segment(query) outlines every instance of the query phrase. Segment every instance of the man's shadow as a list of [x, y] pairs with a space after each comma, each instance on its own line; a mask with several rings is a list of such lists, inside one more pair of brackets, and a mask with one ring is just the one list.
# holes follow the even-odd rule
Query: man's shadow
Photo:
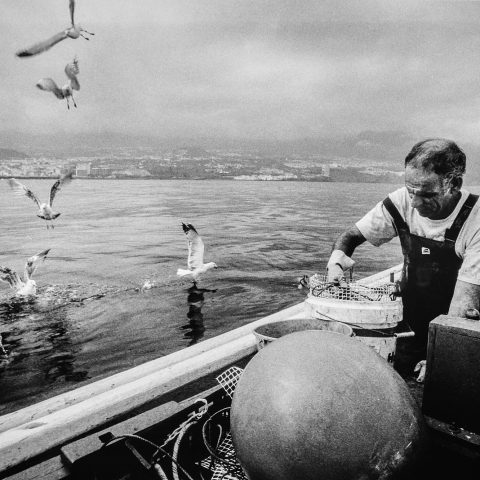
[[184, 337], [191, 339], [189, 345], [193, 345], [200, 339], [203, 337], [205, 329], [202, 310], [205, 301], [204, 294], [208, 292], [212, 293], [216, 292], [216, 289], [207, 289], [199, 288], [195, 282], [194, 282], [192, 286], [187, 289], [188, 294], [187, 297], [187, 303], [189, 307], [187, 314], [188, 323], [180, 327], [180, 329], [185, 330]]

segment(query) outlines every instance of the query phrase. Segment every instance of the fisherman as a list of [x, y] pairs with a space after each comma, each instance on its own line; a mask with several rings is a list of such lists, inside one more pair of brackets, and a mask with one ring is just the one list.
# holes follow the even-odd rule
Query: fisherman
[[466, 155], [453, 141], [439, 138], [425, 140], [415, 144], [405, 159], [405, 186], [389, 194], [353, 226], [342, 233], [334, 243], [332, 253], [327, 265], [328, 281], [339, 282], [344, 278], [344, 272], [355, 264], [351, 257], [355, 248], [366, 241], [377, 246], [399, 236], [404, 259], [401, 285], [405, 319], [415, 333], [414, 342], [409, 351], [408, 369], [426, 357], [426, 352], [429, 322], [442, 313], [466, 318], [468, 309], [480, 309], [480, 203], [477, 196], [462, 188], [466, 164]]

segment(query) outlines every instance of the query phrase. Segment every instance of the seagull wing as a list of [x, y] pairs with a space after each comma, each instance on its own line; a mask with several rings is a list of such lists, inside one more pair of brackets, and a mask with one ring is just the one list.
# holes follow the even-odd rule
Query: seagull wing
[[72, 26], [74, 26], [74, 20], [75, 4], [75, 0], [69, 0], [69, 6], [71, 22]]
[[60, 99], [62, 99], [65, 97], [63, 92], [61, 88], [58, 87], [58, 86], [53, 79], [49, 78], [42, 78], [36, 84], [37, 88], [41, 89], [41, 90], [53, 92], [56, 97]]
[[21, 280], [17, 273], [8, 267], [0, 266], [0, 280], [5, 282], [9, 284], [12, 288], [16, 289], [21, 286], [23, 282]]
[[76, 90], [80, 90], [80, 85], [77, 76], [79, 72], [78, 60], [76, 56], [73, 61], [65, 66], [65, 73], [70, 80], [70, 84], [72, 89]]
[[203, 241], [195, 229], [192, 224], [186, 224], [182, 223], [183, 229], [187, 237], [188, 243], [188, 261], [187, 263], [190, 270], [203, 266], [204, 249], [204, 245]]
[[37, 205], [40, 209], [40, 202], [34, 193], [24, 185], [16, 180], [15, 178], [9, 178], [8, 182], [10, 186], [16, 195], [24, 195], [33, 200]]
[[41, 260], [45, 261], [46, 257], [50, 250], [51, 249], [47, 249], [27, 259], [24, 270], [24, 276], [25, 280], [26, 280], [30, 279], [33, 274], [36, 270], [39, 262]]
[[53, 203], [53, 201], [57, 193], [62, 187], [62, 186], [71, 182], [74, 171], [72, 170], [67, 173], [61, 176], [54, 184], [51, 189], [49, 203], [51, 207]]
[[53, 46], [66, 38], [67, 38], [67, 29], [58, 33], [46, 40], [37, 43], [25, 49], [16, 52], [16, 56], [20, 57], [24, 57], [33, 56], [43, 52], [49, 49]]

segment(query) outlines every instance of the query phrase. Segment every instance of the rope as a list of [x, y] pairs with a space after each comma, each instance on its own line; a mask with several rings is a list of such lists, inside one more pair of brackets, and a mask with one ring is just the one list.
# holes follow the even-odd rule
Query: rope
[[179, 465], [178, 458], [178, 453], [180, 444], [183, 437], [189, 428], [197, 423], [196, 420], [184, 425], [184, 426], [178, 435], [175, 442], [172, 457], [172, 473], [174, 480], [180, 480], [178, 474], [177, 465]]
[[227, 465], [235, 469], [239, 468], [238, 467], [237, 462], [236, 463], [235, 458], [231, 459], [224, 457], [219, 456], [216, 450], [212, 448], [207, 438], [206, 428], [215, 416], [223, 414], [225, 412], [230, 412], [230, 407], [226, 407], [216, 412], [203, 424], [202, 429], [202, 435], [205, 446], [212, 457], [213, 457], [222, 463]]
[[153, 468], [155, 472], [161, 480], [169, 480], [167, 476], [161, 467], [158, 463], [154, 463], [153, 466]]
[[[143, 442], [151, 446], [156, 449], [156, 452], [161, 452], [168, 457], [174, 462], [176, 461], [171, 454], [162, 447], [149, 440], [142, 437], [138, 435], [132, 434], [121, 434], [123, 435], [116, 436], [106, 442], [102, 446], [102, 448], [106, 447], [107, 445], [116, 440], [121, 440], [119, 439], [126, 438], [135, 439]], [[188, 473], [181, 464], [177, 463], [178, 467], [187, 478], [189, 480], [194, 480]], [[152, 463], [152, 467], [155, 468], [155, 464], [158, 462]], [[158, 472], [157, 470], [154, 471]]]

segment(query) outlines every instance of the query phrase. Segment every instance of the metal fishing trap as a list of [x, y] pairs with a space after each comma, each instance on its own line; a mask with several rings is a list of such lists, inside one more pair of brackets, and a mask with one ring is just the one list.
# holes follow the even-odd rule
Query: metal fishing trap
[[[230, 431], [230, 406], [214, 412], [204, 423], [202, 429], [203, 442], [210, 455], [210, 456], [201, 462], [202, 466], [213, 472], [212, 480], [248, 480], [236, 458], [236, 454], [232, 441]], [[223, 388], [231, 399], [237, 383], [243, 371], [241, 368], [233, 366], [215, 378]]]
[[204, 444], [211, 456], [200, 463], [203, 467], [213, 471], [212, 480], [223, 479], [240, 480], [247, 479], [241, 467], [236, 458], [235, 450], [232, 441], [230, 431], [230, 408], [228, 407], [218, 411], [211, 415], [203, 425], [202, 432]]
[[351, 278], [346, 278], [339, 284], [327, 281], [326, 274], [314, 274], [309, 279], [310, 294], [314, 297], [320, 298], [341, 300], [359, 302], [384, 302], [395, 301], [398, 296], [398, 285], [392, 282], [374, 285], [364, 285], [355, 281]]

